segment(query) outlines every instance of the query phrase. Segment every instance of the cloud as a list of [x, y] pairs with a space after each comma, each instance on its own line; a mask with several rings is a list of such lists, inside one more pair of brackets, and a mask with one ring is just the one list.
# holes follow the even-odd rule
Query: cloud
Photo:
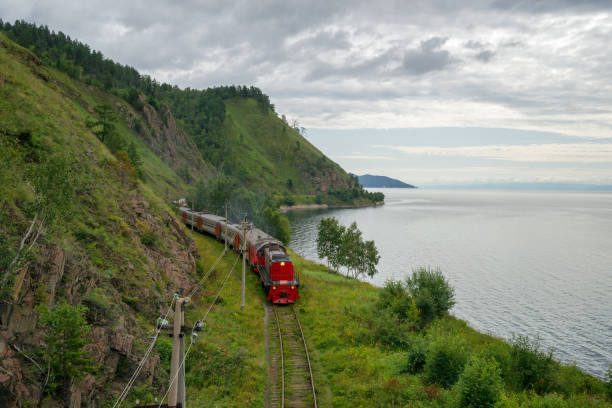
[[474, 58], [483, 62], [489, 62], [489, 61], [495, 54], [496, 53], [490, 50], [485, 50], [476, 54]]
[[573, 144], [542, 144], [520, 145], [494, 145], [449, 147], [427, 146], [400, 146], [378, 145], [372, 146], [378, 148], [386, 148], [410, 155], [481, 158], [487, 159], [520, 162], [571, 163], [612, 163], [612, 144], [606, 143], [575, 143]]
[[414, 75], [420, 75], [432, 71], [442, 70], [449, 66], [453, 61], [448, 51], [441, 48], [449, 38], [433, 37], [427, 40], [422, 41], [419, 48], [407, 51], [403, 58], [403, 68], [405, 72]]
[[22, 19], [50, 26], [86, 43], [122, 64], [127, 64], [162, 81], [167, 81], [182, 87], [201, 88], [223, 84], [252, 84], [263, 88], [280, 112], [299, 119], [307, 127], [343, 128], [358, 123], [364, 127], [443, 126], [473, 126], [514, 128], [561, 132], [579, 136], [612, 137], [612, 46], [612, 6], [609, 1], [536, 0], [532, 1], [478, 0], [468, 3], [444, 0], [404, 2], [385, 0], [374, 2], [357, 1], [239, 0], [235, 2], [187, 0], [179, 2], [156, 0], [94, 0], [83, 2], [63, 0], [0, 0], [0, 15], [6, 21]]

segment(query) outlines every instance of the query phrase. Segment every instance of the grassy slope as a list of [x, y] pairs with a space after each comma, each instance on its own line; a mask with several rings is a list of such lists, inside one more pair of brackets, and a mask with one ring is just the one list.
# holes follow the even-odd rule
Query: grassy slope
[[[383, 407], [398, 406], [421, 407], [457, 407], [457, 395], [455, 391], [426, 384], [421, 375], [410, 375], [399, 372], [405, 357], [405, 351], [391, 349], [373, 341], [367, 320], [358, 312], [373, 303], [378, 295], [378, 289], [368, 284], [349, 279], [330, 271], [324, 266], [303, 259], [292, 253], [292, 258], [300, 273], [301, 285], [301, 298], [296, 306], [306, 335], [313, 361], [319, 407]], [[215, 308], [209, 317], [211, 332], [206, 336], [213, 349], [221, 344], [222, 355], [231, 355], [244, 346], [248, 351], [246, 371], [235, 370], [223, 373], [229, 378], [210, 378], [204, 382], [212, 385], [201, 388], [192, 386], [190, 395], [205, 406], [253, 406], [260, 405], [262, 392], [265, 388], [265, 367], [262, 331], [263, 311], [263, 294], [253, 274], [247, 274], [247, 308], [245, 312], [239, 311], [239, 280], [236, 274], [223, 296], [224, 301]], [[506, 389], [499, 407], [591, 407], [610, 407], [602, 395], [602, 383], [574, 367], [558, 365], [557, 381], [561, 391], [570, 395], [552, 394], [544, 396]], [[449, 316], [436, 322], [422, 335], [429, 341], [441, 336], [449, 336], [458, 341], [464, 341], [471, 354], [501, 353], [509, 347], [506, 342], [470, 328], [464, 321]], [[210, 238], [197, 236], [196, 241], [199, 249], [210, 262], [222, 246]], [[210, 285], [216, 288], [223, 277], [220, 272]], [[191, 372], [204, 363], [192, 360]], [[188, 376], [188, 381], [194, 381], [193, 376]]]
[[[262, 111], [254, 99], [240, 99], [226, 100], [227, 116], [225, 132], [229, 135], [232, 145], [232, 155], [243, 163], [244, 174], [247, 185], [262, 185], [271, 192], [276, 191], [295, 195], [300, 202], [306, 201], [321, 188], [321, 183], [329, 184], [333, 187], [346, 186], [350, 181], [348, 174], [338, 165], [325, 156], [315, 147], [270, 111]], [[293, 188], [289, 189], [287, 185], [288, 178], [292, 180]]]
[[[182, 182], [123, 125], [118, 128], [126, 139], [137, 143], [144, 160], [148, 184], [124, 182], [113, 167], [114, 157], [86, 126], [88, 111], [93, 105], [103, 103], [123, 103], [110, 95], [71, 80], [61, 73], [41, 66], [32, 54], [0, 35], [0, 129], [11, 134], [26, 132], [31, 134], [31, 146], [22, 147], [27, 151], [33, 151], [42, 158], [52, 155], [61, 155], [73, 162], [75, 170], [71, 183], [76, 188], [70, 216], [61, 218], [58, 228], [45, 228], [27, 266], [18, 277], [28, 284], [15, 289], [11, 296], [20, 313], [14, 316], [37, 319], [33, 307], [46, 301], [49, 268], [54, 266], [47, 254], [59, 251], [67, 256], [63, 278], [57, 289], [57, 297], [67, 297], [72, 303], [79, 303], [95, 292], [95, 302], [100, 310], [100, 319], [89, 320], [106, 333], [131, 334], [135, 336], [133, 356], [141, 355], [158, 311], [176, 283], [171, 282], [165, 265], [174, 264], [177, 274], [187, 278], [192, 269], [188, 257], [189, 243], [182, 234], [182, 229], [173, 229], [174, 216], [165, 199], [161, 199], [153, 190], [181, 189]], [[18, 187], [4, 191], [4, 180], [0, 180], [0, 210], [7, 212], [16, 241], [27, 230], [32, 214], [28, 213], [28, 206], [33, 198], [26, 169], [37, 164], [17, 160], [9, 170], [11, 179]], [[123, 387], [125, 378], [115, 376], [102, 360], [95, 379], [102, 392], [95, 395], [96, 400], [112, 399], [117, 387]], [[16, 324], [13, 334], [25, 349], [32, 350], [40, 345], [41, 328], [23, 330]], [[150, 245], [144, 245], [140, 239], [146, 234], [152, 234], [155, 241]], [[25, 382], [37, 383], [37, 379], [26, 377]], [[28, 303], [33, 296], [35, 304]], [[102, 350], [109, 345], [101, 344]]]

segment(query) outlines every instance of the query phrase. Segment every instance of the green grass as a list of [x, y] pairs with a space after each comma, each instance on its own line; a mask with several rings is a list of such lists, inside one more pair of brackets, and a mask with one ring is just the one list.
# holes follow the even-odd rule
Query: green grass
[[[309, 202], [306, 197], [314, 195], [317, 191], [317, 179], [322, 179], [336, 186], [348, 186], [349, 176], [340, 166], [330, 160], [308, 141], [283, 122], [270, 111], [262, 111], [255, 100], [240, 98], [226, 101], [227, 114], [224, 132], [231, 137], [232, 153], [242, 164], [242, 175], [248, 185], [259, 185], [271, 192], [293, 195], [298, 203]], [[293, 184], [290, 189], [287, 182], [290, 178]]]
[[[207, 317], [204, 329], [201, 333], [187, 366], [187, 377], [189, 401], [190, 406], [242, 407], [263, 406], [267, 376], [267, 368], [265, 354], [263, 304], [266, 300], [262, 289], [254, 273], [247, 267], [246, 273], [245, 310], [240, 310], [241, 286], [241, 260], [231, 250], [203, 283], [203, 288], [193, 300], [192, 305], [187, 308], [186, 318], [190, 323], [203, 317], [234, 263], [235, 267], [224, 287], [219, 299]], [[223, 244], [194, 232], [193, 237], [206, 272], [223, 250]]]

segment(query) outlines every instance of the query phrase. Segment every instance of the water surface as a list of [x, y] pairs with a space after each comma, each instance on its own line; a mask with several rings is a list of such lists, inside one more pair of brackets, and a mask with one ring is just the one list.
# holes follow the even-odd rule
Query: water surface
[[368, 281], [380, 286], [388, 279], [403, 279], [416, 266], [438, 266], [455, 286], [457, 303], [451, 312], [478, 330], [505, 338], [517, 334], [539, 337], [543, 345], [552, 348], [557, 359], [567, 363], [572, 363], [602, 378], [612, 360], [612, 192], [552, 192], [380, 189], [371, 189], [386, 193], [386, 205], [374, 208], [289, 212], [293, 235], [290, 247], [307, 259], [318, 260], [316, 252], [316, 228], [321, 217], [334, 216], [345, 226], [356, 220], [365, 238], [375, 240], [381, 256], [377, 275]]

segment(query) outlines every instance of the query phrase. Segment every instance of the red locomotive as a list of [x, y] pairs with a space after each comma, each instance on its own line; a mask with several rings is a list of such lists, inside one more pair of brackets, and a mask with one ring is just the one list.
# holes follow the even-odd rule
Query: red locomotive
[[249, 264], [258, 275], [261, 282], [266, 291], [267, 299], [276, 304], [283, 304], [294, 303], [299, 297], [298, 290], [299, 282], [298, 277], [286, 248], [282, 243], [273, 237], [249, 223], [243, 225], [230, 222], [223, 217], [205, 212], [194, 211], [187, 207], [180, 206], [182, 221], [187, 225], [197, 230], [215, 236], [219, 241], [227, 240], [228, 244], [238, 253], [246, 242], [247, 259]]

